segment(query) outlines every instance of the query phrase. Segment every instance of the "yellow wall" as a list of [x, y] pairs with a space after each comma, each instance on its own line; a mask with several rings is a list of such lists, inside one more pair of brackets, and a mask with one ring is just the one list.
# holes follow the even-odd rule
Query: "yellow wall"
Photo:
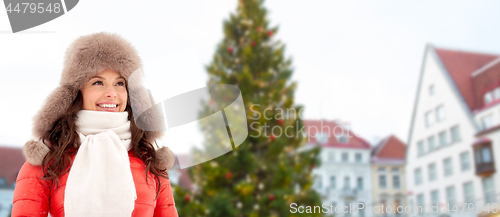
[[[372, 164], [371, 167], [372, 189], [373, 201], [372, 208], [380, 207], [381, 201], [383, 195], [387, 195], [387, 202], [384, 206], [384, 210], [386, 206], [391, 206], [393, 211], [396, 211], [397, 207], [395, 203], [395, 196], [399, 194], [401, 202], [398, 206], [403, 206], [403, 208], [408, 205], [406, 197], [407, 193], [406, 188], [406, 184], [405, 169], [404, 165], [388, 165]], [[382, 174], [386, 175], [386, 189], [380, 189], [379, 184], [379, 175], [383, 175]], [[400, 178], [400, 189], [394, 189], [393, 184], [393, 175], [398, 175]], [[385, 167], [385, 172], [378, 171], [380, 167]], [[399, 172], [393, 172], [392, 169], [395, 168], [399, 168]], [[381, 216], [381, 214], [372, 213], [376, 216]]]

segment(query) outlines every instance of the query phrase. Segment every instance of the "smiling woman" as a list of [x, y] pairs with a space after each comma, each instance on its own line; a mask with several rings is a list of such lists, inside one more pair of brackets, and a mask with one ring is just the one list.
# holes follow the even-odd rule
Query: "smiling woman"
[[[22, 149], [27, 161], [20, 170], [16, 183], [13, 201], [12, 216], [61, 216], [178, 216], [167, 171], [173, 167], [174, 155], [166, 146], [155, 150], [153, 143], [163, 135], [163, 131], [146, 131], [136, 125], [127, 85], [129, 77], [142, 66], [136, 51], [128, 42], [114, 34], [98, 33], [79, 38], [69, 47], [59, 87], [50, 94], [34, 120], [33, 134], [35, 139], [27, 142]], [[160, 111], [153, 108], [139, 117], [146, 123], [160, 125], [164, 122]], [[132, 101], [140, 105], [146, 105], [151, 98], [142, 95]]]

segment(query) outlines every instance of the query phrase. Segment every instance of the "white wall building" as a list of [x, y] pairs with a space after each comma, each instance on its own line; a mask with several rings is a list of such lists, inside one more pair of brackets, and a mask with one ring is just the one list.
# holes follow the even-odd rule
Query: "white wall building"
[[368, 142], [352, 133], [349, 128], [334, 121], [318, 120], [304, 120], [304, 125], [308, 128], [309, 138], [307, 146], [321, 145], [322, 149], [320, 156], [322, 163], [320, 167], [315, 167], [312, 173], [315, 178], [313, 187], [322, 197], [322, 203], [339, 207], [337, 209], [340, 213], [335, 213], [335, 216], [373, 216], [368, 212], [364, 211], [360, 212], [352, 212], [342, 213], [341, 207], [345, 206], [350, 207], [349, 203], [356, 207], [358, 203], [362, 203], [366, 206], [372, 204], [372, 193], [370, 175], [370, 146]]
[[[474, 209], [471, 213], [466, 207], [464, 212], [451, 210], [446, 216], [478, 216], [478, 203], [493, 202], [499, 202], [500, 180], [497, 173], [486, 174], [477, 172], [473, 144], [478, 143], [478, 135], [482, 130], [480, 126], [481, 118], [491, 114], [500, 116], [500, 105], [492, 106], [487, 108], [481, 103], [484, 90], [500, 85], [500, 79], [494, 80], [493, 84], [485, 85], [489, 79], [482, 78], [478, 80], [477, 73], [486, 68], [496, 66], [491, 62], [498, 60], [499, 56], [441, 49], [428, 45], [425, 51], [418, 86], [409, 133], [406, 161], [407, 193], [409, 205], [414, 206], [423, 205], [425, 214], [413, 214], [409, 216], [442, 216], [447, 202], [452, 210], [456, 203], [474, 203]], [[500, 159], [500, 133], [493, 131], [487, 134], [492, 137], [495, 155], [490, 158]], [[440, 206], [439, 213], [433, 213], [428, 210], [430, 203]], [[500, 78], [500, 67], [496, 72], [496, 76]], [[497, 96], [494, 100], [500, 98], [500, 91]], [[463, 210], [458, 205], [456, 209]]]

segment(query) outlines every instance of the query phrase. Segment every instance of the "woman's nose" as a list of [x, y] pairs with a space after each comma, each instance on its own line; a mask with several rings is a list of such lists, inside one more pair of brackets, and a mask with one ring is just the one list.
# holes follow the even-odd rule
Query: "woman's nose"
[[108, 88], [107, 88], [105, 93], [106, 97], [112, 98], [116, 98], [117, 96], [117, 92], [115, 91], [113, 86], [108, 86]]

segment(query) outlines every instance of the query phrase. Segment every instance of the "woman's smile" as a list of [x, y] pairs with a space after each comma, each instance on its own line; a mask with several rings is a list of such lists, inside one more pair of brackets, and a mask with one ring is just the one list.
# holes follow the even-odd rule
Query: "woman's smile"
[[105, 111], [116, 112], [118, 110], [119, 106], [119, 104], [114, 102], [101, 102], [103, 103], [98, 103], [96, 104], [98, 109], [97, 111]]

